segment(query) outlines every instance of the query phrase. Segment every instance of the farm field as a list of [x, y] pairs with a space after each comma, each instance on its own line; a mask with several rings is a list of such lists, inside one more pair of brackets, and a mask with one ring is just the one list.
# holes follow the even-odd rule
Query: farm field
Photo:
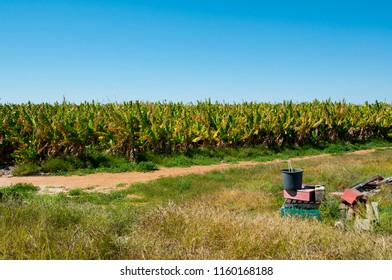
[[370, 232], [357, 232], [349, 225], [343, 230], [333, 227], [339, 217], [338, 207], [340, 200], [328, 194], [335, 191], [341, 191], [353, 184], [378, 174], [385, 176], [392, 176], [392, 148], [381, 149], [377, 148], [366, 152], [346, 153], [329, 156], [315, 156], [292, 161], [295, 166], [304, 168], [304, 182], [311, 184], [321, 184], [326, 186], [327, 198], [321, 209], [323, 219], [319, 222], [310, 219], [282, 218], [279, 213], [283, 200], [282, 193], [281, 170], [287, 166], [286, 161], [277, 161], [245, 167], [228, 168], [200, 174], [193, 174], [159, 179], [144, 183], [120, 184], [108, 193], [95, 192], [93, 188], [73, 188], [57, 194], [41, 194], [38, 187], [30, 184], [19, 184], [1, 188], [0, 213], [0, 235], [4, 237], [0, 241], [0, 255], [2, 259], [305, 259], [392, 259], [392, 186], [383, 186], [380, 193], [370, 199], [380, 204], [380, 223]]
[[0, 58], [0, 280], [20, 278], [46, 280], [58, 277], [70, 279], [163, 278], [233, 279], [266, 276], [287, 280], [307, 277], [367, 279], [389, 274], [392, 255], [392, 1], [320, 1], [115, 1], [0, 1], [1, 35]]
[[[357, 232], [350, 223], [343, 230], [333, 227], [339, 217], [339, 199], [329, 196], [331, 192], [344, 190], [353, 184], [378, 174], [385, 176], [392, 176], [392, 150], [391, 145], [392, 105], [380, 102], [360, 105], [329, 101], [266, 103], [221, 104], [208, 101], [193, 104], [157, 102], [91, 103], [74, 104], [65, 102], [52, 104], [0, 104], [0, 160], [2, 173], [11, 166], [15, 176], [0, 176], [0, 236], [0, 258], [7, 259], [392, 259], [392, 189], [386, 185], [373, 200], [379, 203], [380, 221], [370, 232]], [[321, 206], [322, 221], [281, 217], [279, 211], [283, 203], [281, 169], [287, 167], [288, 158], [297, 166], [305, 169], [304, 183], [326, 185], [327, 199]]]
[[191, 104], [164, 102], [132, 102], [101, 104], [95, 102], [78, 104], [64, 102], [52, 104], [45, 103], [37, 104], [0, 104], [0, 162], [37, 162], [53, 158], [64, 157], [78, 158], [71, 164], [87, 167], [97, 165], [96, 160], [87, 161], [97, 153], [115, 154], [137, 162], [148, 160], [151, 153], [169, 154], [174, 152], [185, 153], [198, 148], [233, 147], [247, 147], [262, 145], [269, 148], [293, 145], [298, 146], [310, 145], [317, 146], [338, 142], [353, 143], [377, 138], [390, 139], [392, 122], [392, 104], [379, 102], [357, 105], [344, 102], [318, 101], [299, 103], [288, 101], [280, 103], [245, 103], [235, 104], [213, 103], [208, 100]]

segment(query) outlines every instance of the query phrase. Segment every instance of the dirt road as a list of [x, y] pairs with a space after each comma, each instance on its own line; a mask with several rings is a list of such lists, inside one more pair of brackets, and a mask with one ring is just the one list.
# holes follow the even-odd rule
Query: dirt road
[[[115, 189], [119, 189], [119, 185], [128, 186], [133, 183], [140, 182], [146, 182], [160, 178], [179, 176], [190, 174], [200, 174], [215, 170], [220, 170], [230, 168], [252, 166], [260, 164], [268, 164], [286, 162], [286, 160], [275, 160], [271, 161], [263, 162], [246, 161], [235, 164], [222, 163], [220, 164], [204, 166], [194, 166], [181, 168], [177, 167], [167, 168], [163, 167], [156, 171], [143, 173], [144, 172], [110, 173], [103, 173], [84, 175], [58, 176], [36, 176], [14, 177], [8, 177], [4, 176], [0, 177], [0, 186], [8, 186], [20, 183], [29, 183], [41, 187], [42, 190], [48, 192], [57, 192], [64, 191], [76, 188], [88, 188], [94, 191], [105, 192]], [[322, 155], [309, 156], [291, 159], [293, 162], [306, 159], [314, 158], [327, 157], [332, 156], [329, 154], [320, 154]], [[368, 149], [370, 150], [365, 150], [353, 152], [353, 154], [373, 153], [376, 149]]]

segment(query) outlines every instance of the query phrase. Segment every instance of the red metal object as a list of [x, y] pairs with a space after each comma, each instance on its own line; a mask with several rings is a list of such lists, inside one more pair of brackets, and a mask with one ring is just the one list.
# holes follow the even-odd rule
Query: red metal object
[[342, 196], [342, 200], [346, 201], [347, 202], [351, 205], [353, 205], [356, 200], [361, 198], [363, 195], [361, 192], [354, 188], [350, 188], [343, 192]]

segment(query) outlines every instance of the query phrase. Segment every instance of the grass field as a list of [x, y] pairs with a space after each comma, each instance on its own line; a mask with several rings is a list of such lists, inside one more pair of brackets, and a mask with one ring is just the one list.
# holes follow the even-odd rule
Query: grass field
[[321, 208], [323, 218], [321, 222], [305, 219], [280, 217], [279, 210], [283, 202], [280, 169], [286, 167], [280, 163], [212, 172], [202, 175], [189, 175], [181, 177], [161, 179], [144, 184], [140, 183], [132, 185], [125, 189], [106, 194], [77, 190], [55, 195], [38, 195], [38, 188], [30, 185], [14, 185], [0, 190], [0, 258], [5, 259], [392, 259], [392, 187], [385, 186], [378, 195], [370, 199], [380, 203], [380, 223], [373, 232], [358, 232], [349, 227], [342, 231], [333, 226], [338, 217], [337, 207], [339, 200], [328, 195], [332, 191], [343, 190], [355, 183], [377, 174], [392, 176], [392, 148], [386, 148], [367, 154], [346, 154], [296, 161], [296, 166], [305, 168], [304, 182], [326, 185], [327, 200]]
[[33, 162], [19, 162], [12, 174], [16, 176], [26, 176], [43, 174], [60, 175], [68, 175], [75, 174], [80, 175], [94, 173], [114, 173], [134, 171], [148, 172], [161, 167], [185, 167], [197, 165], [207, 165], [223, 163], [235, 163], [241, 161], [252, 161], [263, 162], [278, 159], [289, 159], [295, 157], [309, 156], [330, 153], [336, 154], [353, 151], [373, 148], [388, 147], [392, 147], [392, 141], [384, 139], [374, 139], [371, 141], [350, 143], [344, 142], [330, 143], [326, 143], [322, 145], [290, 146], [285, 146], [270, 148], [260, 145], [250, 147], [212, 148], [213, 147], [192, 149], [185, 153], [178, 152], [168, 153], [146, 152], [143, 157], [143, 161], [137, 162], [130, 161], [123, 156], [119, 155], [114, 155], [96, 151], [92, 153], [83, 161], [79, 158], [70, 156], [64, 157], [52, 157], [45, 160]]

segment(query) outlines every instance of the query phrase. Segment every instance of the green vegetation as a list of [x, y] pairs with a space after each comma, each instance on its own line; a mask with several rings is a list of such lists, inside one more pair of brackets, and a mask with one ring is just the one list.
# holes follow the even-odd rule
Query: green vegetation
[[39, 188], [30, 184], [17, 184], [15, 185], [10, 187], [4, 188], [0, 188], [0, 199], [4, 201], [5, 200], [11, 200], [27, 198], [31, 197], [31, 196], [39, 190]]
[[388, 147], [392, 146], [392, 142], [382, 139], [375, 139], [367, 142], [349, 143], [340, 142], [332, 144], [318, 145], [317, 147], [306, 145], [302, 147], [294, 146], [287, 146], [268, 148], [262, 145], [251, 147], [219, 148], [209, 147], [192, 149], [185, 153], [178, 152], [169, 154], [165, 154], [153, 152], [145, 152], [140, 162], [132, 162], [120, 155], [111, 155], [103, 153], [95, 152], [84, 159], [71, 157], [51, 158], [36, 162], [31, 162], [19, 163], [13, 175], [17, 176], [36, 175], [43, 173], [47, 173], [60, 175], [69, 174], [87, 174], [101, 172], [110, 172], [115, 173], [133, 171], [146, 172], [156, 170], [158, 166], [173, 167], [184, 167], [196, 165], [205, 165], [223, 163], [221, 162], [235, 163], [241, 161], [257, 161], [262, 162], [275, 159], [287, 159], [295, 157], [299, 157], [315, 155], [326, 153], [339, 154], [346, 152], [372, 148]]
[[47, 173], [60, 175], [67, 174], [85, 174], [101, 172], [111, 172], [115, 173], [132, 171], [147, 172], [156, 169], [156, 164], [149, 161], [145, 161], [137, 163], [135, 162], [131, 162], [123, 156], [119, 155], [111, 155], [103, 153], [95, 152], [91, 155], [87, 155], [84, 159], [69, 156], [65, 157], [51, 157], [45, 160], [40, 161], [19, 163], [13, 173], [13, 175], [18, 176], [37, 175], [41, 173]]
[[[349, 228], [344, 231], [332, 227], [339, 214], [337, 210], [338, 200], [331, 198], [321, 207], [323, 220], [318, 223], [312, 220], [280, 217], [278, 213], [283, 201], [280, 169], [285, 166], [277, 163], [240, 169], [231, 169], [204, 174], [162, 179], [143, 184], [139, 183], [128, 187], [120, 183], [118, 190], [107, 193], [94, 193], [91, 189], [76, 189], [55, 195], [41, 194], [36, 186], [20, 184], [0, 189], [0, 258], [7, 259], [305, 259], [392, 259], [392, 193], [387, 186], [372, 199], [380, 204], [380, 223], [373, 232], [358, 233]], [[380, 103], [358, 105], [336, 102], [315, 100], [307, 103], [284, 102], [280, 104], [253, 103], [223, 104], [206, 101], [194, 104], [135, 102], [116, 104], [84, 103], [79, 105], [69, 103], [41, 104], [0, 104], [0, 162], [19, 165], [13, 175], [58, 174], [84, 174], [94, 172], [152, 171], [158, 166], [185, 166], [245, 160], [263, 161], [332, 152], [334, 157], [304, 159], [295, 163], [305, 169], [304, 182], [325, 185], [327, 192], [338, 191], [376, 174], [392, 175], [392, 149], [383, 149], [368, 155], [345, 155], [345, 152], [366, 148], [390, 147], [392, 135], [392, 104]]]
[[392, 225], [391, 221], [392, 205], [391, 185], [383, 187], [380, 193], [370, 199], [379, 203], [381, 223], [371, 232], [357, 232], [349, 228], [343, 231], [332, 226], [338, 215], [335, 207], [339, 203], [327, 194], [334, 191], [341, 191], [357, 182], [379, 174], [386, 176], [392, 175], [392, 149], [388, 148], [367, 154], [339, 154], [332, 157], [309, 158], [294, 162], [295, 167], [304, 167], [304, 183], [325, 185], [328, 200], [321, 208], [323, 219], [320, 223], [310, 219], [282, 218], [279, 214], [279, 209], [283, 202], [282, 192], [281, 171], [287, 165], [279, 163], [243, 168], [235, 168], [203, 174], [161, 179], [147, 183], [137, 183], [127, 188], [106, 193], [95, 193], [85, 189], [77, 189], [55, 195], [39, 194], [36, 187], [29, 185], [17, 185], [0, 189], [0, 258], [5, 259], [392, 259]]
[[285, 159], [322, 154], [326, 153], [337, 154], [373, 148], [392, 147], [392, 142], [384, 139], [374, 139], [366, 142], [349, 143], [341, 142], [320, 144], [318, 145], [291, 146], [287, 145], [278, 147], [266, 147], [262, 145], [247, 147], [214, 147], [191, 149], [185, 153], [175, 152], [168, 154], [149, 152], [144, 153], [143, 160], [147, 160], [155, 163], [160, 166], [171, 167], [184, 167], [196, 165], [204, 165], [215, 164], [223, 162], [227, 162], [232, 163], [242, 161], [257, 161], [262, 162], [277, 159]]
[[[179, 152], [185, 153], [195, 148], [216, 147], [251, 147], [259, 144], [268, 147], [319, 145], [341, 141], [352, 143], [378, 138], [388, 139], [392, 138], [392, 105], [380, 102], [372, 104], [354, 105], [343, 102], [319, 101], [299, 103], [288, 101], [279, 104], [259, 103], [224, 104], [205, 101], [194, 104], [134, 102], [103, 104], [91, 102], [78, 105], [69, 103], [41, 104], [0, 104], [0, 162], [32, 162], [46, 160], [50, 158], [62, 158], [71, 157], [80, 159], [84, 162], [89, 162], [88, 157], [96, 152], [101, 153], [121, 155], [126, 158], [137, 162], [142, 160], [146, 153], [151, 152], [167, 154]], [[178, 158], [179, 164], [188, 164], [185, 159]], [[70, 168], [65, 165], [62, 169]]]

